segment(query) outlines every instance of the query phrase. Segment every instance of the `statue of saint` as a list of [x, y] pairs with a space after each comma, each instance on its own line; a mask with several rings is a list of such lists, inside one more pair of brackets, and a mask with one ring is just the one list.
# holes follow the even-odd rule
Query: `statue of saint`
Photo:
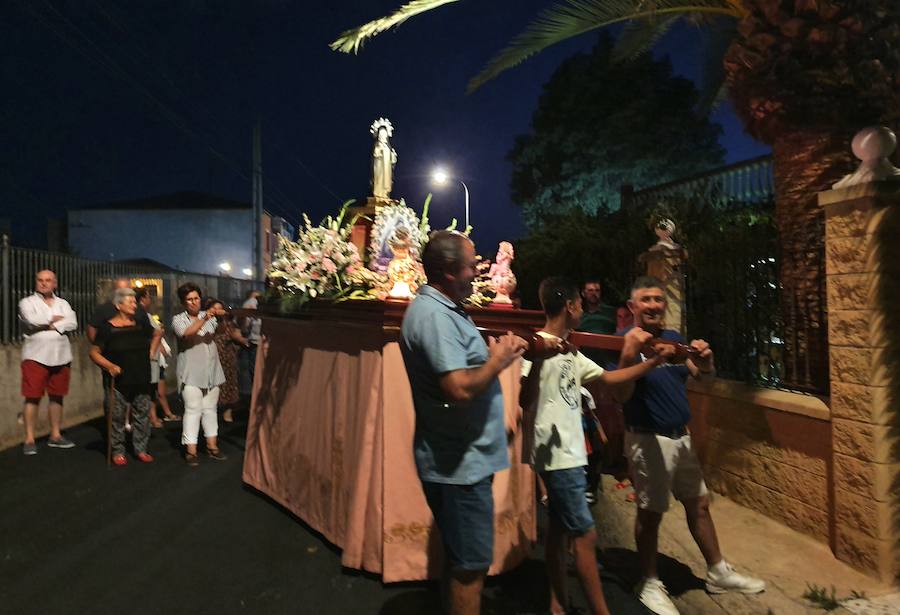
[[370, 131], [375, 139], [372, 164], [372, 194], [376, 199], [389, 200], [392, 187], [392, 180], [393, 168], [397, 161], [397, 153], [390, 145], [389, 139], [392, 135], [393, 129], [389, 120], [385, 118], [380, 118], [372, 124]]

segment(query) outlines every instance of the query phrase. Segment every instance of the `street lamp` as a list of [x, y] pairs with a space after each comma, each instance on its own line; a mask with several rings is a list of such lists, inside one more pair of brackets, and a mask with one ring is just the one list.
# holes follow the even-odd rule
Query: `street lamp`
[[450, 181], [454, 179], [460, 183], [464, 189], [465, 199], [465, 222], [464, 231], [469, 228], [469, 192], [467, 186], [461, 179], [452, 177], [445, 169], [438, 167], [433, 170], [431, 177], [434, 183], [441, 186], [445, 185]]
[[244, 275], [249, 277], [252, 276], [253, 272], [251, 268], [247, 267], [243, 269], [242, 272]]
[[231, 271], [232, 267], [230, 263], [226, 261], [219, 264], [219, 267], [222, 271], [226, 275]]

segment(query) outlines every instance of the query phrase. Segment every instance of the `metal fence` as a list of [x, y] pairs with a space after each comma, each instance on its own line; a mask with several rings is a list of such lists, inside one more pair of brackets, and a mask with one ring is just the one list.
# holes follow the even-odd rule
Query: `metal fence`
[[771, 156], [763, 156], [729, 165], [704, 173], [633, 192], [628, 198], [628, 206], [641, 211], [649, 210], [668, 200], [690, 199], [723, 208], [753, 204], [774, 202], [774, 190], [773, 161]]
[[709, 340], [716, 351], [717, 372], [723, 377], [778, 388], [810, 388], [802, 385], [807, 381], [785, 364], [784, 316], [779, 297], [779, 244], [774, 218], [775, 199], [772, 157], [764, 156], [728, 166], [703, 174], [633, 192], [622, 204], [631, 214], [645, 216], [657, 209], [666, 210], [677, 218], [682, 240], [689, 254], [684, 270], [686, 280], [685, 297], [686, 324], [689, 335]]
[[230, 305], [238, 305], [250, 290], [263, 288], [261, 282], [194, 273], [180, 272], [146, 266], [90, 260], [62, 253], [16, 247], [12, 247], [6, 235], [0, 241], [0, 343], [18, 343], [23, 339], [18, 317], [18, 301], [34, 292], [35, 273], [48, 268], [56, 273], [58, 284], [57, 294], [67, 300], [77, 315], [78, 327], [73, 335], [82, 335], [96, 306], [110, 299], [113, 286], [116, 278], [128, 278], [135, 285], [148, 285], [154, 298], [153, 313], [158, 314], [164, 323], [168, 323], [173, 315], [183, 310], [176, 292], [178, 286], [188, 281], [195, 282], [203, 291], [204, 297], [215, 297]]

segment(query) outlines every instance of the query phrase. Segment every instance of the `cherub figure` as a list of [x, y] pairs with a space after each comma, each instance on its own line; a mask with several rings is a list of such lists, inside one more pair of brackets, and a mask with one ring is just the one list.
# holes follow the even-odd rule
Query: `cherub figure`
[[488, 275], [490, 277], [495, 294], [494, 303], [508, 304], [512, 303], [510, 295], [516, 288], [516, 279], [510, 267], [511, 263], [514, 259], [514, 250], [512, 244], [507, 241], [501, 241], [499, 245], [495, 261], [491, 266]]

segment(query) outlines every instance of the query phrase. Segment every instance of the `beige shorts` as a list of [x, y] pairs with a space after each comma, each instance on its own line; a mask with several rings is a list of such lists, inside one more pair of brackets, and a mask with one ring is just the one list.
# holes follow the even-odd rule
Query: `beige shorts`
[[625, 451], [629, 461], [629, 468], [639, 508], [661, 513], [667, 512], [671, 492], [677, 500], [682, 501], [706, 495], [707, 491], [699, 461], [692, 447], [690, 434], [675, 439], [650, 433], [625, 432]]

